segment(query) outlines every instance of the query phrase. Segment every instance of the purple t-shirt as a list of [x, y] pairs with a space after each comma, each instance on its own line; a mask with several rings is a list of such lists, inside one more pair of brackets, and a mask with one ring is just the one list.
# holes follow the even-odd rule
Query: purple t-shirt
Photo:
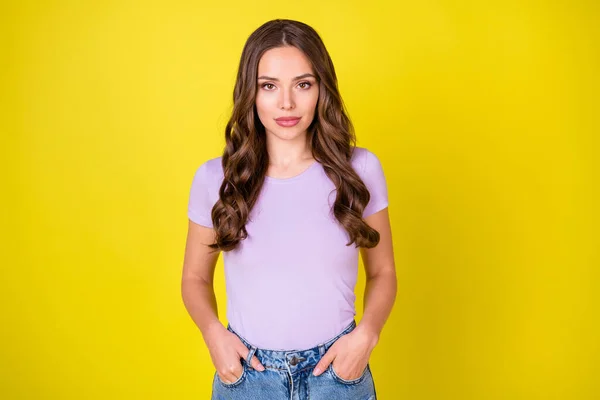
[[[246, 225], [248, 236], [236, 249], [223, 253], [227, 299], [227, 319], [232, 328], [254, 346], [264, 349], [281, 350], [300, 350], [314, 347], [338, 335], [355, 317], [355, 287], [357, 279], [359, 250], [354, 244], [347, 246], [348, 234], [331, 212], [336, 193], [334, 186], [320, 163], [314, 162], [310, 167], [295, 177], [284, 179], [266, 177], [263, 187]], [[221, 156], [207, 161], [197, 169], [191, 187], [188, 210], [189, 219], [202, 226], [212, 227], [211, 210], [216, 201], [223, 176]], [[366, 217], [388, 206], [388, 197], [386, 181], [382, 167], [377, 157], [366, 148], [356, 147], [352, 160], [352, 165], [369, 190], [371, 198], [362, 216]]]

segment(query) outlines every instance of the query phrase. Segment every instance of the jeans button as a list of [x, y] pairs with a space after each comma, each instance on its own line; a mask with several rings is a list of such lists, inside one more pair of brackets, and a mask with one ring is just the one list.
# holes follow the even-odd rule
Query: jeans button
[[296, 356], [292, 356], [294, 357], [289, 361], [290, 365], [294, 366], [298, 364], [299, 361], [297, 357]]

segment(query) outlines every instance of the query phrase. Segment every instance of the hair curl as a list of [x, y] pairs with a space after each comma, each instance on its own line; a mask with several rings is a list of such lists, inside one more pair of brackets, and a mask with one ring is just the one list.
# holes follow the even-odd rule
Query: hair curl
[[379, 233], [362, 219], [362, 213], [371, 198], [366, 186], [353, 168], [351, 159], [357, 144], [353, 126], [345, 111], [345, 107], [338, 89], [337, 79], [333, 63], [320, 36], [313, 28], [302, 22], [285, 19], [276, 19], [265, 23], [250, 35], [242, 51], [233, 94], [233, 111], [225, 130], [226, 143], [222, 158], [224, 177], [219, 190], [219, 198], [212, 210], [211, 216], [216, 233], [215, 243], [208, 246], [225, 251], [233, 250], [248, 235], [245, 226], [251, 211], [257, 200], [265, 179], [269, 162], [267, 150], [265, 129], [258, 117], [255, 104], [259, 60], [266, 51], [276, 47], [293, 46], [304, 52], [312, 64], [320, 89], [315, 116], [307, 131], [307, 139], [312, 146], [312, 157], [322, 164], [325, 172], [334, 184], [337, 191], [333, 211], [335, 217], [348, 233], [350, 240], [346, 245], [355, 243], [355, 247], [375, 248], [379, 241]]

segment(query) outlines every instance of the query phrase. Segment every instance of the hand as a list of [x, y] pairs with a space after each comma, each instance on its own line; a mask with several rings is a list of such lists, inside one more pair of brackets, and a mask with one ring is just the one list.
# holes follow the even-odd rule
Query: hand
[[[204, 335], [204, 337], [214, 366], [220, 379], [225, 383], [232, 383], [238, 380], [241, 376], [243, 372], [243, 368], [240, 358], [246, 359], [250, 350], [242, 343], [238, 336], [234, 334], [225, 328], [219, 323], [212, 327]], [[259, 371], [265, 371], [264, 367], [254, 354], [250, 363], [253, 368]]]
[[317, 364], [313, 373], [316, 377], [328, 368], [331, 362], [336, 374], [341, 378], [347, 380], [351, 380], [359, 378], [362, 374], [367, 366], [370, 355], [377, 342], [376, 336], [364, 329], [358, 327], [349, 333], [340, 337], [328, 350]]

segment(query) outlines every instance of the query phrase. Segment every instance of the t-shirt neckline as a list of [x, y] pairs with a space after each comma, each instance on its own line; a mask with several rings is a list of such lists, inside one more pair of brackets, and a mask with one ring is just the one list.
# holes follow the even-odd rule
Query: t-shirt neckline
[[310, 165], [304, 170], [298, 174], [292, 177], [286, 178], [278, 178], [272, 177], [265, 175], [265, 180], [272, 183], [285, 183], [294, 182], [302, 178], [307, 175], [309, 171], [315, 168], [318, 163], [318, 161], [314, 160], [312, 164]]

